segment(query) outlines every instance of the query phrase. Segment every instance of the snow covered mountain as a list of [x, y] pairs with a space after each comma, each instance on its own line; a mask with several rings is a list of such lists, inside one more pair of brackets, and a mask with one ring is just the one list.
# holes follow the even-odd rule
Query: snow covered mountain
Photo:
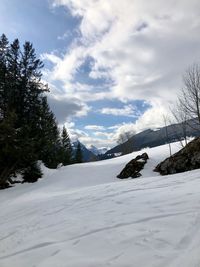
[[[95, 154], [93, 152], [86, 148], [86, 146], [84, 144], [80, 143], [81, 145], [81, 149], [84, 163], [85, 162], [94, 161], [92, 160], [96, 159]], [[78, 143], [78, 140], [77, 142], [73, 142], [72, 145], [74, 153], [75, 154]]]
[[100, 155], [104, 154], [110, 149], [106, 147], [98, 148], [93, 145], [91, 145], [88, 147], [88, 151], [89, 150], [94, 154], [97, 156]]
[[[200, 260], [199, 252], [200, 242], [200, 213], [199, 209], [200, 199], [200, 170], [162, 177], [152, 171], [159, 162], [168, 156], [168, 149], [166, 145], [145, 150], [150, 158], [142, 172], [142, 178], [124, 180], [120, 180], [115, 177], [128, 161], [139, 154], [137, 152], [121, 157], [109, 160], [71, 165], [55, 170], [51, 170], [43, 167], [44, 177], [36, 183], [17, 185], [13, 188], [0, 191], [0, 208], [1, 212], [0, 221], [0, 267], [28, 267], [106, 267], [110, 266], [125, 267], [151, 266], [158, 267], [189, 267], [199, 266]], [[172, 147], [174, 153], [181, 147], [175, 142]]]

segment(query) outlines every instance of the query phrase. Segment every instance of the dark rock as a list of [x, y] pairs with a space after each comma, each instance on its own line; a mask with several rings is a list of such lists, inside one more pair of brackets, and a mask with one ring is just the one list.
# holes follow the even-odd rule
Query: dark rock
[[157, 165], [154, 171], [158, 172], [163, 175], [178, 173], [179, 173], [195, 169], [200, 168], [200, 138], [196, 138], [185, 146], [185, 147], [170, 157], [164, 160], [164, 161]]
[[135, 159], [133, 159], [129, 162], [126, 165], [119, 175], [118, 174], [117, 178], [123, 179], [131, 177], [132, 178], [136, 178], [141, 176], [140, 172], [143, 168], [149, 158], [147, 154], [148, 153], [143, 153], [142, 155], [138, 155]]
[[139, 159], [144, 159], [145, 160], [149, 159], [149, 157], [147, 153], [144, 153], [140, 156], [138, 156], [135, 158], [140, 157]]

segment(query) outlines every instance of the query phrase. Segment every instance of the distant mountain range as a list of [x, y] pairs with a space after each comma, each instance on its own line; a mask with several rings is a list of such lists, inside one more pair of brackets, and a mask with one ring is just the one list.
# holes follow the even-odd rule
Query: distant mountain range
[[87, 148], [87, 149], [93, 153], [93, 154], [97, 156], [100, 155], [105, 154], [108, 150], [109, 149], [105, 147], [99, 148], [98, 148], [93, 145], [92, 145]]
[[[96, 147], [92, 145], [87, 148], [85, 145], [80, 142], [81, 146], [82, 153], [83, 157], [83, 162], [88, 162], [92, 161], [101, 160], [103, 155], [108, 151], [108, 148], [104, 147], [100, 148], [96, 148]], [[72, 143], [73, 151], [74, 155], [75, 155], [77, 147], [79, 141], [77, 141]]]
[[[183, 130], [181, 124], [173, 124], [168, 126], [157, 129], [151, 130], [153, 129], [148, 129], [137, 134], [133, 136], [123, 144], [118, 145], [113, 148], [109, 150], [105, 147], [99, 149], [92, 145], [88, 148], [83, 144], [81, 142], [81, 146], [83, 157], [83, 161], [86, 162], [92, 161], [101, 160], [112, 158], [118, 156], [123, 153], [129, 147], [131, 151], [137, 151], [147, 147], [154, 147], [165, 144], [169, 142], [174, 142], [183, 139], [184, 133], [183, 135]], [[197, 120], [190, 120], [186, 129], [187, 135], [189, 137], [193, 137], [200, 136], [200, 126], [197, 128]], [[75, 153], [78, 141], [72, 144], [74, 152]], [[166, 129], [168, 133], [168, 137], [166, 134]]]
[[[85, 145], [80, 142], [81, 146], [81, 149], [83, 158], [83, 162], [87, 162], [96, 160], [98, 159], [94, 153], [88, 149], [87, 149]], [[74, 153], [75, 154], [78, 143], [78, 141], [74, 142], [73, 141], [72, 145]]]
[[[123, 152], [127, 146], [131, 147], [132, 152], [133, 151], [137, 151], [143, 148], [149, 147], [153, 147], [180, 140], [184, 136], [183, 131], [181, 124], [173, 124], [166, 127], [163, 127], [155, 130], [149, 129], [148, 129], [133, 136], [127, 141], [125, 143], [118, 145], [115, 147], [109, 150], [105, 153], [104, 158], [108, 158], [113, 157], [117, 153]], [[193, 136], [193, 137], [198, 136], [200, 136], [200, 126], [197, 126], [197, 120], [195, 119], [193, 120], [188, 121], [188, 124], [186, 128], [186, 132], [188, 137]], [[168, 133], [168, 138], [166, 134], [166, 133], [166, 129]]]

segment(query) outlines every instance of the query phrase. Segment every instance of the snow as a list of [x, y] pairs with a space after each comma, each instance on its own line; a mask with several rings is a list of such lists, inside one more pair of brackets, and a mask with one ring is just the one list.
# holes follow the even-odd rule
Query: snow
[[[50, 170], [43, 167], [44, 178], [33, 184], [23, 184], [0, 192], [0, 267], [103, 267], [107, 266], [124, 267], [150, 266], [155, 267], [189, 267], [195, 267], [200, 266], [200, 258], [199, 254], [200, 240], [200, 171], [198, 170], [175, 175], [160, 176], [152, 171], [156, 164], [168, 156], [168, 145], [144, 150], [140, 153], [134, 153], [114, 159], [97, 162], [73, 165], [54, 170]], [[147, 152], [150, 158], [144, 168], [141, 178], [124, 180], [115, 179], [117, 175], [129, 160], [143, 152]], [[180, 147], [176, 143], [172, 145], [173, 152], [177, 151]]]
[[98, 148], [92, 145], [88, 146], [87, 149], [91, 151], [94, 155], [98, 156], [99, 155], [105, 154], [110, 148], [108, 147], [104, 147]]

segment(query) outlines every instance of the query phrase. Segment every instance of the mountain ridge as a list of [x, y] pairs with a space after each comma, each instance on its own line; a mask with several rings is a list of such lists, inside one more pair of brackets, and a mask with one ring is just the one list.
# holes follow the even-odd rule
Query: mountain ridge
[[[176, 123], [178, 124], [171, 124], [167, 126], [158, 128], [159, 129], [147, 129], [133, 136], [125, 142], [114, 147], [106, 152], [105, 155], [110, 156], [120, 152], [126, 154], [125, 151], [125, 147], [130, 146], [132, 151], [137, 151], [146, 147], [154, 147], [158, 146], [163, 145], [169, 142], [173, 142], [178, 141], [184, 138], [184, 135], [181, 123]], [[200, 125], [198, 125], [197, 121], [198, 120], [194, 119], [193, 120], [189, 120], [187, 125], [186, 128], [186, 132], [188, 137], [196, 137], [200, 135]]]

